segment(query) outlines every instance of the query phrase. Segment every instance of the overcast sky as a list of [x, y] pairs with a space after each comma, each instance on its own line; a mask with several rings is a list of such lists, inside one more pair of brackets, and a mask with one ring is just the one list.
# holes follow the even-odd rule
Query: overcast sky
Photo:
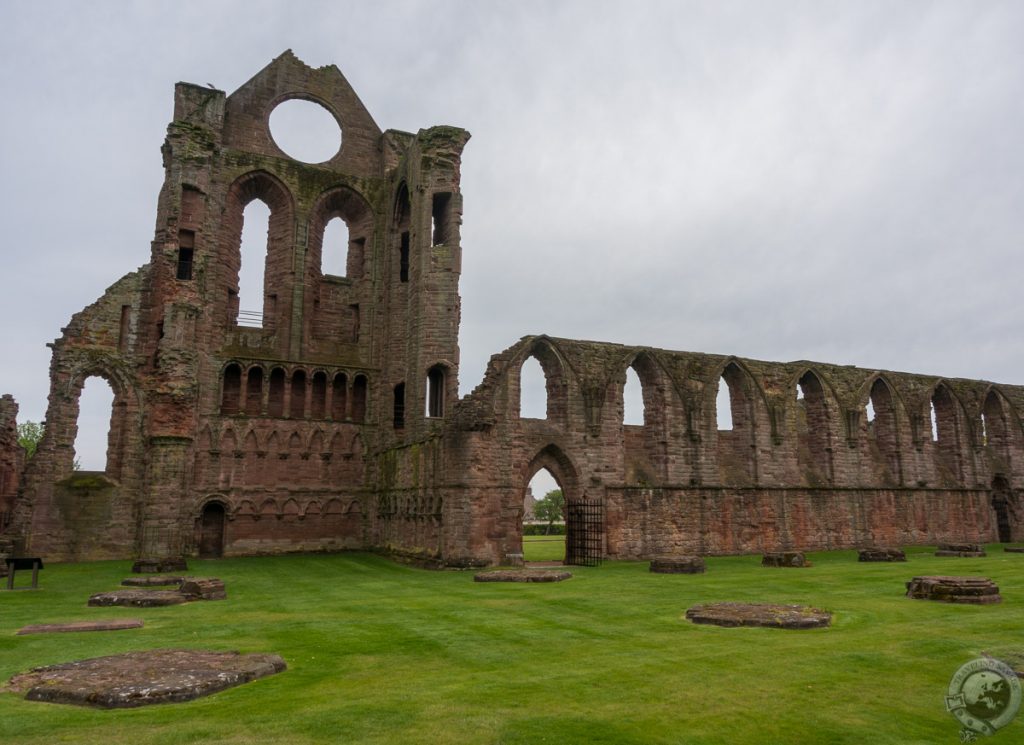
[[1024, 193], [1024, 2], [980, 2], [721, 2], [344, 2], [259, 1], [27, 2], [0, 3], [0, 59], [3, 262], [0, 391], [15, 394], [24, 421], [45, 417], [49, 354], [47, 347], [74, 312], [95, 300], [116, 278], [148, 261], [162, 172], [159, 149], [172, 113], [174, 82], [188, 81], [232, 91], [288, 47], [309, 65], [338, 64], [382, 129], [456, 124], [474, 135], [464, 152], [463, 299], [461, 389], [468, 392], [480, 381], [488, 357], [530, 332], [776, 360], [804, 359], [1024, 384], [1021, 277]]

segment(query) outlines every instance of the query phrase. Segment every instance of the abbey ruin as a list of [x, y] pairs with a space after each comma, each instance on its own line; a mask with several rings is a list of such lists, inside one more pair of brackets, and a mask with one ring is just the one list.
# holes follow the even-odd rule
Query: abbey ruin
[[[454, 127], [382, 132], [336, 66], [312, 69], [286, 51], [233, 94], [183, 82], [175, 87], [174, 114], [162, 149], [165, 174], [149, 262], [115, 282], [96, 302], [76, 314], [53, 345], [45, 436], [27, 464], [13, 432], [17, 408], [10, 396], [0, 401], [0, 532], [20, 553], [64, 560], [176, 555], [221, 556], [352, 549], [379, 550], [441, 566], [500, 564], [521, 551], [523, 492], [539, 468], [550, 470], [569, 502], [597, 504], [599, 515], [567, 540], [596, 540], [606, 559], [638, 559], [673, 552], [708, 554], [1024, 539], [1024, 428], [1024, 387], [806, 362], [779, 363], [528, 335], [491, 359], [482, 383], [459, 400], [460, 161], [470, 134]], [[306, 164], [287, 157], [270, 135], [267, 118], [278, 103], [296, 98], [317, 102], [333, 115], [344, 133], [341, 148], [327, 163]], [[90, 376], [103, 377], [115, 392], [104, 473], [73, 470], [79, 394]], [[243, 209], [255, 199], [270, 207], [261, 313], [245, 317], [238, 303]], [[537, 358], [546, 376], [547, 418], [520, 417], [520, 371], [529, 357]], [[325, 273], [322, 262], [324, 227], [337, 216], [349, 227], [344, 276]], [[644, 425], [623, 425], [623, 387], [630, 367], [643, 383]], [[723, 379], [729, 390], [732, 429], [719, 429], [715, 398]]]

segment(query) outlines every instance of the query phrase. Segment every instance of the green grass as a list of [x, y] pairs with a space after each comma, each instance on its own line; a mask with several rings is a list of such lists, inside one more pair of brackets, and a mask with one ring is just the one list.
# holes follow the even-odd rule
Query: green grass
[[[987, 559], [939, 559], [915, 548], [907, 564], [859, 564], [853, 552], [818, 553], [810, 569], [764, 569], [756, 556], [708, 558], [706, 575], [654, 575], [640, 562], [607, 563], [599, 568], [574, 568], [573, 580], [545, 585], [474, 583], [471, 572], [419, 570], [364, 553], [189, 562], [191, 573], [225, 579], [229, 600], [153, 609], [86, 608], [88, 594], [115, 587], [128, 572], [129, 562], [50, 565], [41, 573], [42, 590], [0, 594], [0, 681], [31, 667], [126, 651], [170, 647], [279, 653], [289, 664], [287, 672], [186, 704], [108, 711], [25, 701], [15, 693], [0, 693], [0, 743], [130, 743], [508, 743], [606, 743], [620, 745], [699, 743], [955, 743], [959, 725], [943, 708], [947, 684], [957, 667], [986, 650], [1024, 648], [1024, 558], [992, 547]], [[715, 600], [750, 600], [809, 604], [834, 611], [833, 628], [801, 632], [695, 626], [682, 618], [689, 605]], [[903, 582], [919, 574], [988, 575], [1000, 585], [1005, 602], [986, 608], [904, 599]], [[146, 621], [144, 630], [20, 636], [13, 633], [27, 623], [136, 616]], [[1023, 714], [994, 742], [1024, 741]]]
[[523, 536], [523, 544], [524, 560], [529, 561], [563, 561], [565, 556], [565, 536], [552, 536]]

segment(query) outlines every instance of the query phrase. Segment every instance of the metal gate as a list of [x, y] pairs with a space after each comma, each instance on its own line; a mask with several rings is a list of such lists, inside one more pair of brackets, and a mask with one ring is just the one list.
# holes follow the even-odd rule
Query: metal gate
[[598, 566], [603, 559], [603, 503], [599, 500], [590, 500], [585, 499], [566, 503], [566, 546], [565, 565]]

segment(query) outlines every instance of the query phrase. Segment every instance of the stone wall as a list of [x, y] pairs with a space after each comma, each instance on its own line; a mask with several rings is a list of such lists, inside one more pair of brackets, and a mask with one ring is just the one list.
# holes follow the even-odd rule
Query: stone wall
[[[8, 532], [24, 549], [53, 560], [376, 549], [427, 563], [465, 566], [496, 563], [521, 550], [524, 498], [529, 480], [542, 467], [552, 472], [570, 502], [587, 499], [604, 505], [601, 539], [610, 558], [646, 558], [663, 552], [716, 553], [955, 541], [1022, 539], [1024, 436], [1020, 417], [1024, 388], [808, 362], [772, 363], [733, 357], [531, 336], [492, 358], [480, 386], [458, 402], [462, 195], [459, 164], [469, 133], [446, 125], [413, 132], [381, 131], [337, 67], [310, 68], [287, 51], [233, 93], [180, 82], [162, 151], [165, 175], [147, 264], [116, 281], [98, 301], [75, 315], [53, 345], [46, 431], [36, 455], [21, 474], [20, 450], [9, 443], [17, 407], [0, 398], [0, 505], [16, 502]], [[290, 159], [274, 141], [267, 122], [277, 104], [296, 98], [322, 105], [343, 130], [339, 152], [321, 164]], [[73, 472], [79, 396], [87, 378], [103, 378], [115, 393], [104, 471]], [[534, 356], [546, 374], [547, 412], [543, 420], [520, 417], [520, 370]], [[343, 277], [324, 271], [324, 230], [336, 218], [347, 224], [349, 239]], [[241, 246], [247, 206], [259, 199], [269, 210], [265, 246]], [[623, 424], [623, 387], [630, 367], [643, 384], [644, 424]], [[239, 268], [249, 261], [263, 262], [264, 285], [258, 298], [240, 298]], [[720, 384], [729, 390], [731, 429], [719, 429], [716, 402]]]
[[18, 444], [17, 421], [18, 407], [12, 396], [6, 394], [0, 397], [0, 533], [11, 520], [15, 501], [19, 490], [25, 455], [24, 449]]

